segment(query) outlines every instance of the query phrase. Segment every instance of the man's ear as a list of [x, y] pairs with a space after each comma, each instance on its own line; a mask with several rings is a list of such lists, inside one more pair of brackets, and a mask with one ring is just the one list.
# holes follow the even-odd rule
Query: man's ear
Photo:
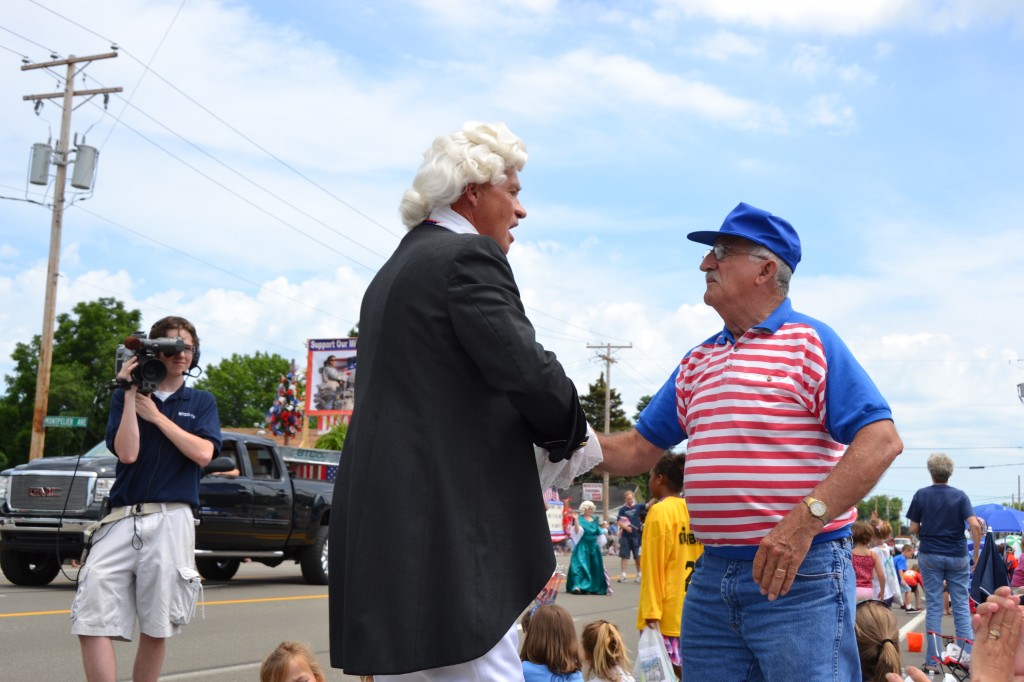
[[478, 184], [470, 182], [466, 187], [463, 193], [463, 197], [473, 206], [477, 205], [479, 201], [479, 197], [480, 193]]
[[766, 259], [762, 262], [762, 266], [757, 277], [759, 282], [770, 282], [775, 280], [778, 268], [778, 264], [774, 261], [770, 259]]

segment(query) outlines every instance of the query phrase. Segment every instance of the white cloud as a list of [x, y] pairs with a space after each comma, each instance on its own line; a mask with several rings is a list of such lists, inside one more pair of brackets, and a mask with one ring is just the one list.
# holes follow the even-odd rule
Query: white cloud
[[690, 52], [715, 61], [727, 61], [736, 57], [749, 58], [754, 58], [762, 55], [764, 51], [763, 47], [748, 37], [726, 30], [721, 30], [713, 34], [705, 36], [695, 42]]
[[858, 84], [873, 84], [875, 77], [858, 64], [851, 64], [845, 65], [837, 64], [826, 46], [802, 43], [793, 47], [791, 64], [794, 72], [798, 75], [811, 81], [816, 81], [824, 79], [837, 79], [844, 82]]
[[815, 0], [792, 0], [788, 2], [762, 2], [758, 0], [733, 0], [729, 2], [720, 2], [716, 0], [660, 0], [659, 4], [667, 11], [676, 12], [684, 16], [709, 18], [727, 24], [749, 25], [761, 28], [783, 28], [810, 31], [826, 31], [836, 33], [858, 33], [899, 23], [903, 18], [914, 14], [922, 0], [863, 0], [859, 2], [819, 2]]
[[816, 0], [791, 0], [787, 2], [763, 2], [759, 0], [733, 0], [726, 2], [715, 0], [659, 0], [659, 14], [706, 18], [729, 25], [743, 25], [766, 29], [784, 29], [809, 32], [825, 32], [835, 34], [860, 34], [890, 28], [932, 31], [940, 33], [968, 30], [1010, 21], [1019, 30], [1024, 24], [1024, 6], [1014, 0], [861, 0], [857, 2], [820, 2]]
[[833, 93], [815, 96], [808, 103], [806, 110], [806, 118], [811, 125], [828, 129], [838, 134], [845, 134], [851, 132], [857, 128], [856, 116], [852, 106], [846, 103], [841, 95]]
[[785, 116], [776, 107], [731, 95], [715, 85], [658, 70], [647, 63], [625, 55], [608, 55], [581, 49], [564, 54], [553, 61], [537, 59], [528, 61], [512, 72], [498, 86], [498, 91], [521, 93], [514, 105], [526, 114], [538, 117], [557, 115], [597, 108], [625, 112], [634, 112], [638, 106], [671, 112], [683, 112], [736, 127], [777, 131], [785, 128]]
[[475, 0], [416, 0], [416, 4], [438, 23], [451, 27], [464, 28], [501, 26], [506, 29], [510, 26], [524, 27], [529, 20], [537, 20], [555, 12], [559, 6], [558, 0], [494, 0], [490, 2], [482, 3]]

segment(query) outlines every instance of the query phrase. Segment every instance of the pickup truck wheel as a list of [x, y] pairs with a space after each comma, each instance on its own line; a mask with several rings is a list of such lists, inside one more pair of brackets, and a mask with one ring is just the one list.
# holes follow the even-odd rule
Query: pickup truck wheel
[[314, 543], [304, 550], [301, 559], [301, 568], [303, 577], [307, 583], [317, 585], [324, 585], [328, 583], [328, 527], [322, 526], [317, 531]]
[[231, 579], [238, 571], [240, 564], [240, 560], [236, 559], [219, 559], [207, 557], [196, 558], [196, 567], [201, 576], [208, 580], [226, 581]]
[[55, 556], [25, 553], [7, 550], [0, 550], [0, 569], [9, 581], [14, 584], [24, 586], [43, 586], [48, 584], [60, 573], [60, 563]]

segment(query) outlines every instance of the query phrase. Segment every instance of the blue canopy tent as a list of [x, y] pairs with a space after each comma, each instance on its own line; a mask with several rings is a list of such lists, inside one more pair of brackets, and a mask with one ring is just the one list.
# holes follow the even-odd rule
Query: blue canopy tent
[[1002, 532], [1024, 534], [1024, 512], [998, 504], [985, 504], [973, 507], [976, 516], [985, 520], [989, 530], [996, 532]]

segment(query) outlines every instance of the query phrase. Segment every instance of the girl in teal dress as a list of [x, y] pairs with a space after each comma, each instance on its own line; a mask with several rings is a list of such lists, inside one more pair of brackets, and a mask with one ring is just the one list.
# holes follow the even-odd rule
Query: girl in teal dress
[[598, 544], [598, 537], [600, 533], [600, 526], [594, 515], [596, 507], [593, 502], [586, 500], [579, 507], [580, 515], [573, 530], [576, 542], [572, 555], [566, 582], [567, 591], [578, 594], [584, 593], [605, 595], [609, 589], [601, 550]]

